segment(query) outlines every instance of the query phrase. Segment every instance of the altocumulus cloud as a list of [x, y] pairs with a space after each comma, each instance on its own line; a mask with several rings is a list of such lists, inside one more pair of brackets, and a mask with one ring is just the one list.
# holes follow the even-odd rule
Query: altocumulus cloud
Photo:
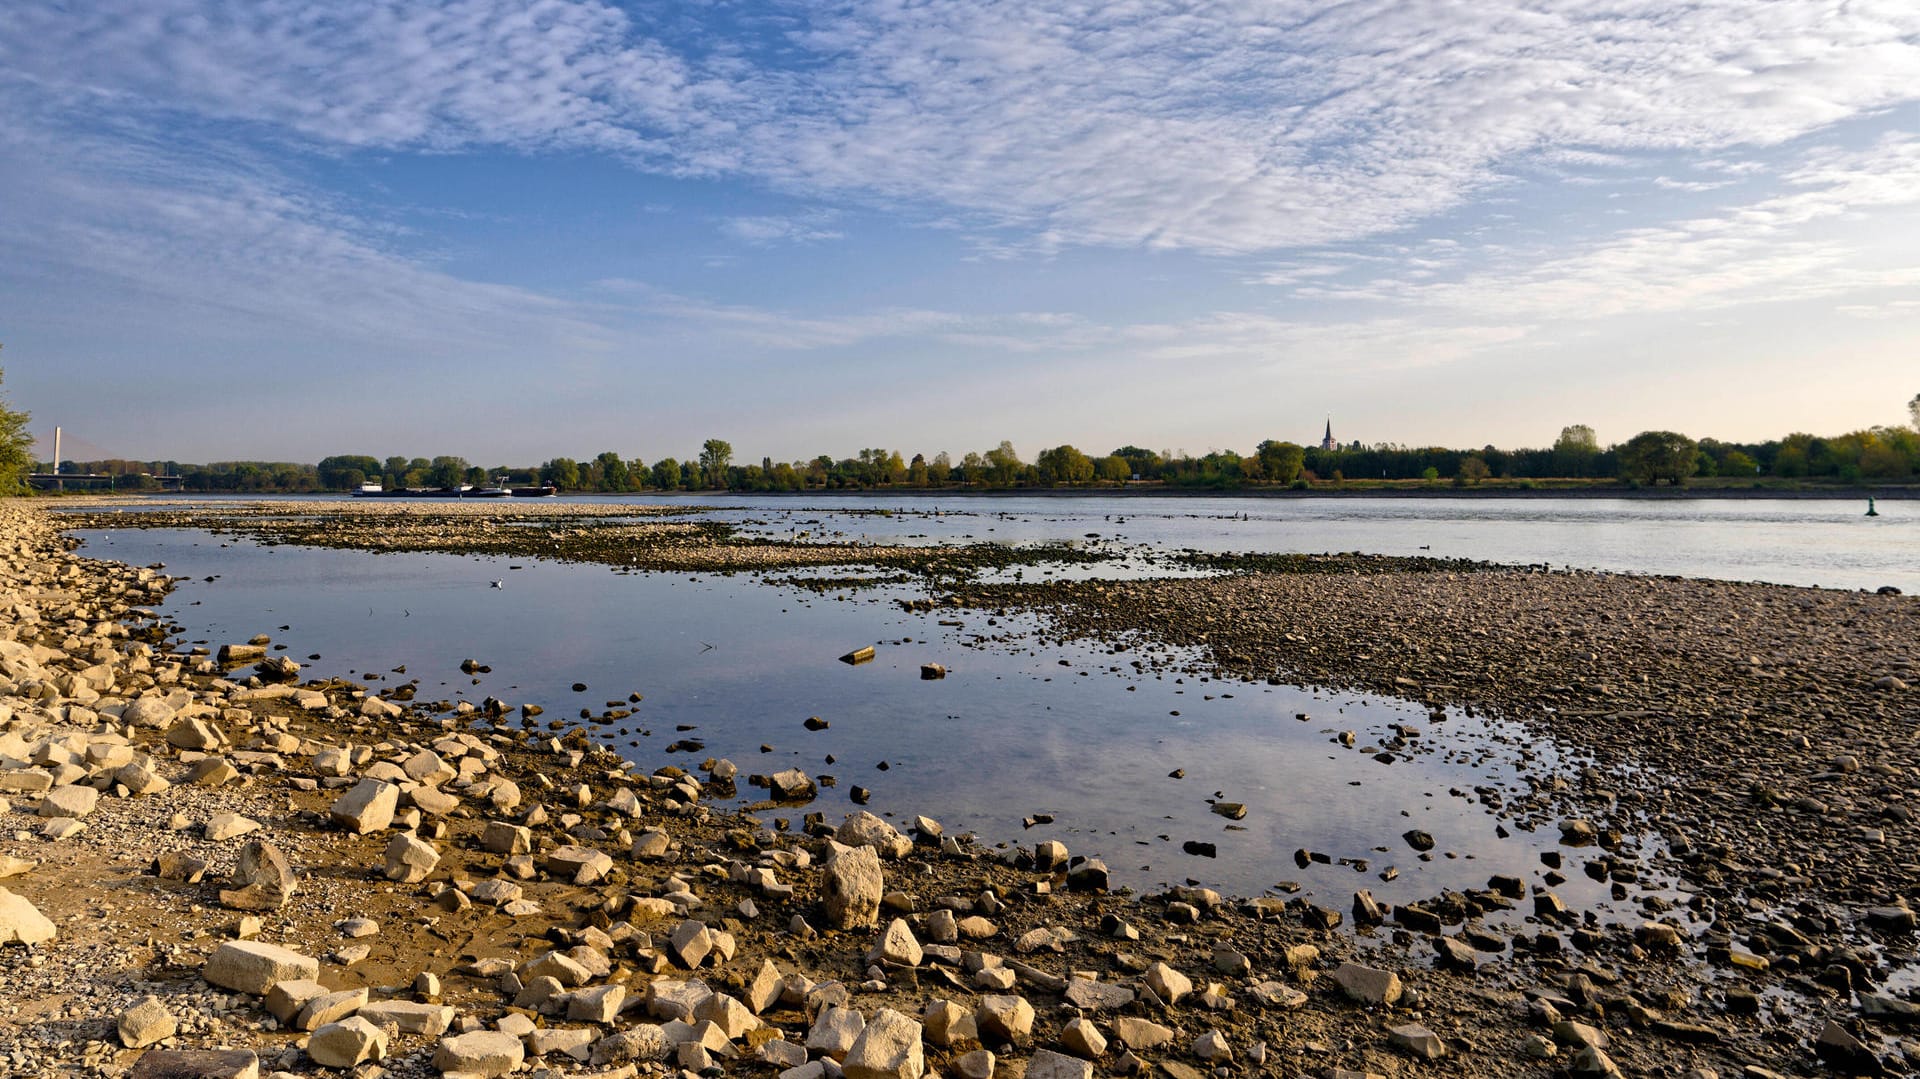
[[769, 6], [720, 28], [700, 25], [722, 14], [698, 4], [645, 24], [609, 3], [489, 0], [420, 4], [144, 0], [86, 6], [16, 3], [0, 15], [0, 55], [13, 83], [128, 110], [154, 109], [263, 124], [318, 142], [349, 147], [595, 149], [674, 174], [746, 176], [801, 193], [921, 201], [1040, 231], [1061, 242], [1257, 251], [1374, 236], [1449, 209], [1501, 179], [1503, 167], [1547, 151], [1700, 153], [1773, 144], [1914, 97], [1920, 84], [1920, 7], [1899, 0], [1833, 5], [1812, 0], [1585, 3], [1581, 0], [1468, 4], [1374, 0], [1345, 3], [984, 3], [979, 0]]

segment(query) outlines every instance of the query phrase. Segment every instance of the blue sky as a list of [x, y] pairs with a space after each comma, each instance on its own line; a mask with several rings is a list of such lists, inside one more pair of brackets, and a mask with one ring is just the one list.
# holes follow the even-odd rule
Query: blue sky
[[688, 456], [705, 437], [727, 437], [743, 459], [846, 455], [868, 446], [957, 455], [1011, 438], [1024, 455], [1063, 441], [1100, 453], [1127, 442], [1196, 453], [1315, 436], [1329, 413], [1340, 437], [1410, 444], [1541, 446], [1575, 422], [1614, 442], [1651, 427], [1738, 440], [1900, 422], [1920, 383], [1920, 7], [1909, 0], [1688, 2], [994, 3], [972, 0], [649, 4], [508, 0], [414, 3], [170, 0], [74, 5], [21, 0], [0, 17], [0, 336], [8, 396], [80, 456], [311, 459], [330, 453], [457, 454], [491, 465], [566, 455]]

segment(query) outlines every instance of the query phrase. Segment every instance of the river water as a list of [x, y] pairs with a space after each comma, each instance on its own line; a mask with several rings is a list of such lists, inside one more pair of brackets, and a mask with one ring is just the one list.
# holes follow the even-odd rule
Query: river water
[[[418, 678], [420, 699], [539, 702], [550, 720], [600, 715], [616, 704], [634, 714], [589, 730], [647, 768], [729, 756], [747, 773], [797, 767], [835, 781], [811, 807], [838, 821], [855, 786], [871, 790], [871, 809], [900, 818], [920, 812], [995, 844], [1061, 839], [1075, 852], [1101, 855], [1124, 883], [1142, 887], [1192, 880], [1245, 896], [1292, 890], [1342, 909], [1358, 887], [1394, 903], [1484, 884], [1495, 873], [1542, 879], [1541, 853], [1558, 839], [1553, 817], [1529, 811], [1500, 816], [1487, 803], [1519, 803], [1555, 772], [1582, 763], [1518, 727], [1453, 712], [1438, 721], [1403, 701], [1303, 687], [1258, 686], [1135, 670], [1129, 648], [1038, 646], [1031, 621], [976, 612], [907, 613], [897, 601], [919, 594], [894, 586], [821, 594], [744, 575], [636, 573], [595, 566], [440, 555], [388, 555], [261, 545], [197, 532], [127, 529], [83, 534], [87, 555], [165, 567], [185, 581], [163, 608], [189, 640], [215, 645], [267, 631], [317, 673], [366, 678], [374, 688]], [[1028, 566], [1024, 573], [1153, 573], [1165, 551], [1372, 551], [1838, 586], [1919, 588], [1911, 504], [1888, 504], [1869, 522], [1850, 504], [1782, 502], [1142, 499], [979, 498], [687, 498], [756, 533], [891, 543], [1075, 541], [1133, 556], [1095, 569]], [[1612, 910], [1602, 889], [1577, 871], [1579, 852], [1567, 852], [1565, 898]], [[1376, 759], [1394, 725], [1419, 732], [1388, 764]], [[1246, 819], [1234, 822], [1210, 811], [1214, 799], [1245, 804]], [[1438, 843], [1424, 859], [1401, 837], [1415, 828]], [[877, 660], [851, 667], [836, 657], [873, 643]], [[945, 680], [920, 680], [923, 662], [947, 665]], [[458, 670], [467, 657], [492, 667], [473, 679]], [[1212, 844], [1216, 857], [1187, 853], [1187, 843]], [[1298, 865], [1302, 848], [1332, 859]], [[669, 754], [668, 744], [691, 739], [701, 745]], [[802, 726], [813, 715], [830, 725], [817, 733]]]

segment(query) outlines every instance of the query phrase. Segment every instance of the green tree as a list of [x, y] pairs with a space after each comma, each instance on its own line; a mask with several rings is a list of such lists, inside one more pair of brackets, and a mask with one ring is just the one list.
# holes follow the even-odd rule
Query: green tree
[[1070, 445], [1062, 445], [1041, 452], [1036, 461], [1036, 468], [1041, 482], [1049, 486], [1059, 483], [1084, 483], [1092, 480], [1096, 471], [1093, 461], [1077, 448]]
[[1646, 431], [1635, 436], [1618, 450], [1621, 477], [1650, 487], [1664, 480], [1675, 486], [1680, 485], [1695, 472], [1699, 455], [1698, 445], [1685, 435], [1669, 431]]
[[541, 476], [546, 483], [563, 490], [577, 489], [580, 485], [581, 478], [579, 464], [571, 458], [559, 457], [549, 461], [540, 468]]
[[1125, 458], [1115, 454], [1103, 458], [1099, 463], [1099, 478], [1108, 482], [1124, 483], [1131, 479], [1133, 466]]
[[1464, 486], [1477, 485], [1491, 475], [1489, 465], [1483, 457], [1476, 454], [1463, 454], [1459, 462], [1455, 479], [1457, 484]]
[[922, 454], [916, 453], [909, 464], [907, 476], [907, 485], [918, 488], [928, 487], [930, 475], [926, 460]]
[[1918, 431], [1920, 431], [1920, 394], [1916, 394], [1914, 398], [1907, 405], [1911, 420], [1911, 425]]
[[1552, 449], [1553, 470], [1564, 476], [1581, 477], [1589, 475], [1601, 451], [1593, 428], [1584, 424], [1574, 424], [1563, 428]]
[[382, 470], [381, 463], [375, 457], [360, 455], [337, 455], [322, 459], [316, 467], [321, 486], [336, 490], [357, 488], [368, 476], [379, 476]]
[[604, 492], [620, 492], [633, 489], [627, 462], [613, 451], [604, 451], [594, 459], [599, 471], [597, 489]]
[[[27, 476], [32, 470], [33, 463], [30, 451], [33, 440], [27, 429], [31, 413], [12, 408], [4, 397], [0, 397], [0, 494], [19, 494], [27, 489]], [[5, 376], [0, 371], [0, 381]]]
[[1737, 449], [1727, 451], [1720, 464], [1719, 471], [1721, 475], [1732, 477], [1751, 477], [1759, 474], [1758, 464], [1749, 454]]
[[1291, 484], [1299, 475], [1304, 465], [1305, 457], [1304, 448], [1291, 442], [1267, 440], [1260, 443], [1255, 454], [1261, 465], [1261, 469], [1266, 479], [1281, 484]]
[[671, 456], [659, 460], [651, 468], [653, 486], [663, 490], [674, 490], [680, 488], [682, 481], [682, 469], [680, 463]]
[[990, 481], [998, 486], [1011, 486], [1020, 478], [1026, 467], [1019, 457], [1012, 443], [1008, 440], [1003, 440], [999, 445], [984, 455], [991, 471]]
[[444, 455], [433, 458], [428, 469], [430, 485], [440, 488], [449, 488], [458, 487], [464, 481], [469, 465], [465, 458]]
[[699, 460], [699, 465], [705, 485], [711, 488], [722, 488], [726, 486], [727, 472], [733, 453], [733, 448], [729, 442], [719, 439], [708, 439], [703, 444]]

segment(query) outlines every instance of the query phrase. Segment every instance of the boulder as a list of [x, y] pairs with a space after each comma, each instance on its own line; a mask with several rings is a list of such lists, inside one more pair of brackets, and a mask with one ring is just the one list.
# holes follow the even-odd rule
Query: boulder
[[0, 888], [0, 944], [17, 943], [32, 945], [52, 940], [57, 937], [57, 928], [29, 900], [4, 888]]
[[250, 1050], [173, 1050], [151, 1049], [142, 1055], [127, 1074], [127, 1079], [248, 1079], [259, 1079], [259, 1062], [256, 1053]]
[[391, 1028], [399, 1033], [437, 1037], [445, 1033], [451, 1026], [456, 1014], [455, 1008], [449, 1006], [403, 1001], [382, 1001], [368, 1004], [360, 1009], [358, 1015], [384, 1028]]
[[1092, 1079], [1094, 1071], [1091, 1061], [1043, 1049], [1035, 1052], [1026, 1069], [1026, 1079]]
[[868, 964], [883, 963], [912, 967], [919, 966], [923, 958], [923, 951], [905, 919], [896, 918], [888, 925], [881, 938], [869, 952], [866, 958]]
[[498, 1030], [481, 1030], [443, 1038], [437, 1044], [432, 1060], [433, 1066], [444, 1073], [455, 1072], [484, 1079], [496, 1079], [517, 1069], [524, 1060], [525, 1053], [521, 1038]]
[[117, 1032], [123, 1045], [130, 1049], [143, 1049], [173, 1036], [177, 1030], [177, 1022], [159, 998], [150, 995], [122, 1013], [117, 1020]]
[[344, 829], [362, 835], [386, 828], [391, 824], [397, 807], [399, 788], [393, 784], [366, 777], [335, 801], [328, 812], [335, 824]]
[[841, 1064], [846, 1079], [921, 1079], [925, 1066], [921, 1041], [922, 1031], [921, 1024], [895, 1010], [883, 1008], [866, 1024]]
[[849, 814], [835, 836], [837, 841], [849, 847], [871, 847], [887, 857], [894, 858], [903, 857], [912, 850], [912, 843], [885, 820], [869, 812], [862, 810]]
[[284, 855], [270, 842], [256, 839], [243, 846], [237, 857], [232, 889], [220, 891], [220, 901], [229, 908], [253, 911], [278, 910], [287, 904], [297, 887], [293, 873]]
[[393, 836], [384, 850], [385, 875], [388, 880], [403, 883], [417, 883], [426, 879], [438, 864], [441, 857], [432, 845], [409, 833], [400, 833]]
[[1022, 997], [1015, 995], [988, 995], [981, 997], [975, 1012], [975, 1022], [984, 1042], [988, 1044], [1010, 1043], [1017, 1046], [1025, 1046], [1031, 1041], [1035, 1012], [1031, 1004]]
[[321, 1026], [309, 1036], [307, 1053], [319, 1065], [335, 1068], [347, 1068], [369, 1060], [383, 1059], [387, 1054], [388, 1034], [384, 1029], [359, 1016], [354, 1016]]
[[883, 895], [884, 881], [878, 855], [872, 847], [856, 847], [838, 855], [826, 868], [824, 911], [829, 928], [844, 929], [876, 925], [879, 904]]
[[368, 990], [364, 987], [354, 989], [323, 993], [308, 1000], [301, 1008], [292, 1025], [296, 1030], [313, 1031], [341, 1021], [356, 1014], [368, 1001]]
[[156, 697], [142, 697], [129, 702], [121, 712], [121, 721], [135, 727], [164, 729], [170, 726], [175, 716], [175, 710], [163, 699]]
[[1333, 980], [1352, 1001], [1372, 1005], [1390, 1005], [1399, 1000], [1404, 987], [1397, 975], [1392, 972], [1345, 961], [1331, 976]]
[[318, 960], [275, 945], [257, 941], [228, 941], [218, 947], [202, 969], [203, 979], [216, 986], [253, 995], [264, 995], [278, 982], [300, 979], [316, 980], [319, 968]]
[[69, 784], [53, 787], [43, 798], [38, 809], [38, 815], [43, 818], [83, 818], [92, 813], [98, 802], [100, 792], [90, 787]]
[[574, 885], [586, 885], [598, 880], [613, 868], [613, 859], [602, 851], [575, 845], [559, 846], [548, 854], [546, 859], [548, 871], [557, 877], [570, 880]]
[[203, 834], [208, 841], [220, 842], [256, 831], [261, 827], [260, 822], [238, 814], [229, 812], [213, 814], [204, 825]]
[[487, 852], [511, 856], [529, 853], [532, 848], [532, 832], [527, 828], [500, 821], [489, 821], [482, 832], [482, 846]]

